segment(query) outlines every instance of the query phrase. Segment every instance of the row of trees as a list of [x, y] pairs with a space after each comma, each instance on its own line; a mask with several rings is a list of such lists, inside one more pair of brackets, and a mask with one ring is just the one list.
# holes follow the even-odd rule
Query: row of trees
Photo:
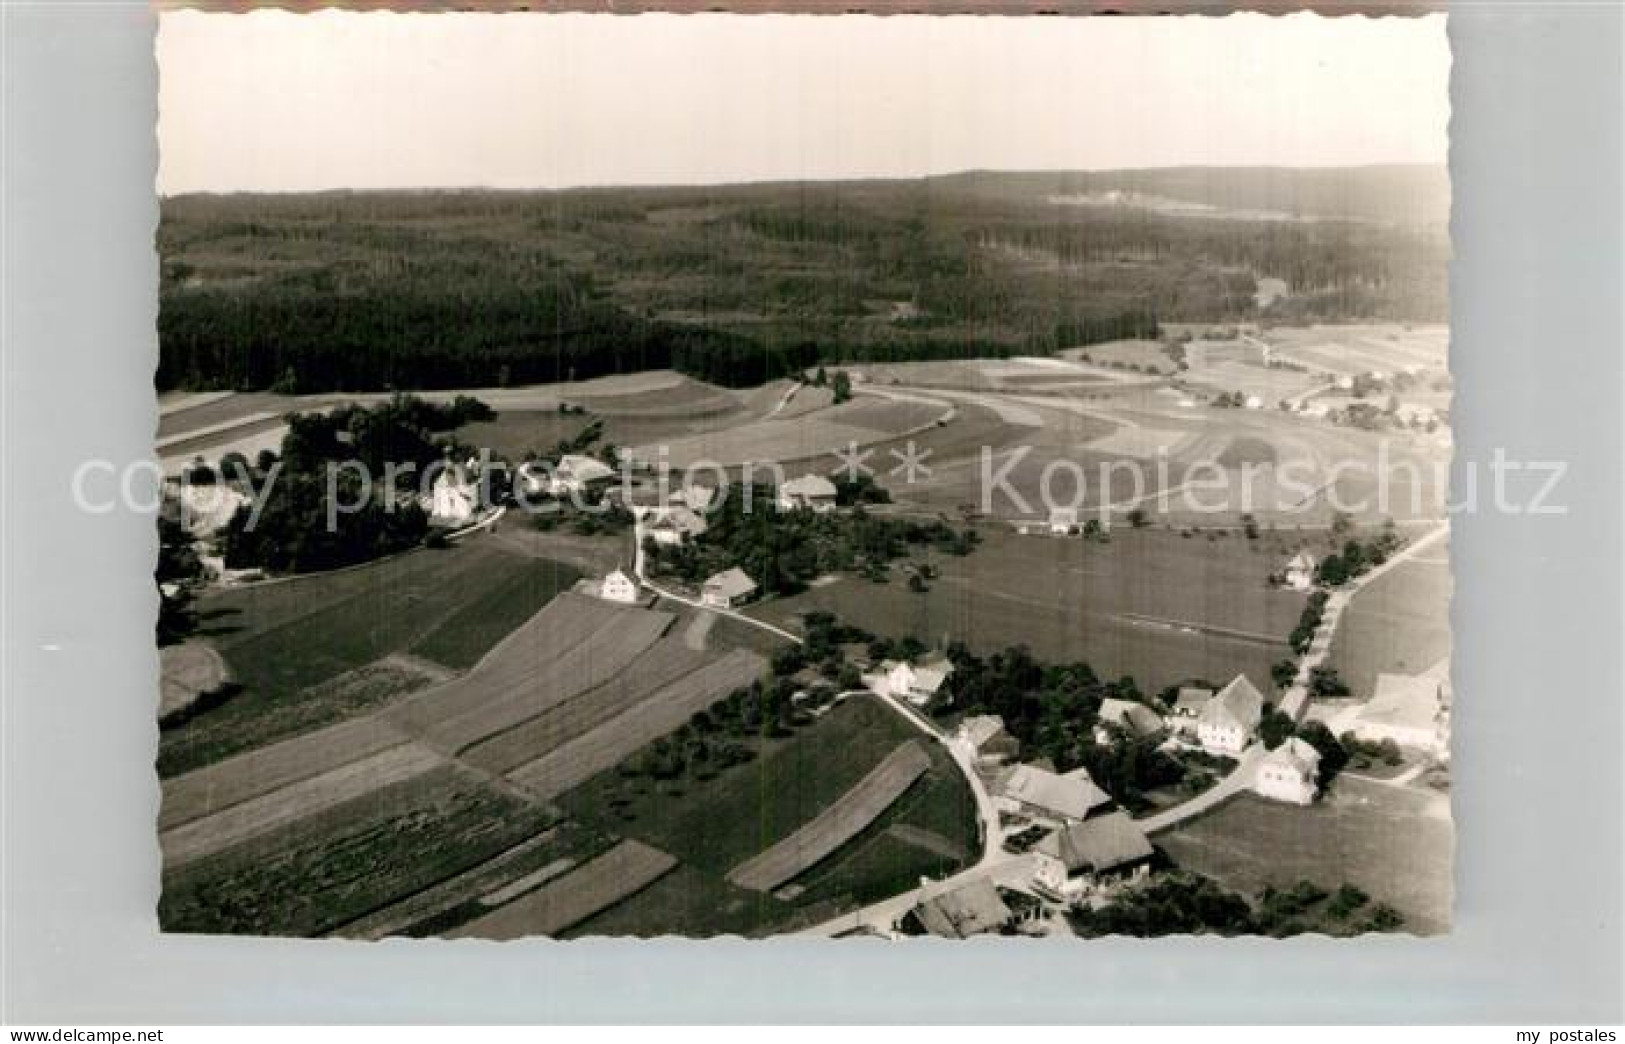
[[1253, 902], [1202, 875], [1187, 871], [1159, 875], [1146, 885], [1119, 892], [1101, 907], [1083, 907], [1070, 916], [1079, 934], [1089, 937], [1116, 935], [1154, 937], [1177, 934], [1248, 935], [1262, 934], [1279, 938], [1312, 932], [1341, 936], [1372, 932], [1393, 932], [1405, 926], [1404, 916], [1387, 904], [1372, 905], [1368, 893], [1347, 882], [1332, 892], [1306, 879], [1282, 890], [1266, 885]]

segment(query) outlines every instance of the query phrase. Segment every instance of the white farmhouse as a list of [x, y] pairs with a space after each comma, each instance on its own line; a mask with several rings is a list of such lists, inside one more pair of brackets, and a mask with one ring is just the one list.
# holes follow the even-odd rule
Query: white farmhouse
[[702, 605], [713, 608], [730, 608], [743, 602], [753, 595], [757, 589], [756, 583], [740, 567], [734, 567], [709, 577], [702, 586], [701, 601]]
[[1287, 563], [1283, 573], [1283, 581], [1286, 587], [1295, 591], [1309, 591], [1314, 585], [1315, 572], [1317, 567], [1316, 560], [1306, 551], [1301, 551]]
[[475, 514], [477, 499], [475, 488], [461, 465], [449, 464], [439, 472], [431, 488], [429, 511], [431, 524], [442, 526], [458, 526], [468, 522]]
[[783, 510], [805, 509], [820, 513], [835, 510], [837, 493], [836, 488], [830, 480], [822, 476], [810, 473], [786, 482], [777, 489], [777, 505]]
[[1050, 510], [1048, 523], [1050, 534], [1064, 536], [1076, 530], [1079, 525], [1079, 510], [1075, 508], [1054, 508]]
[[1264, 757], [1252, 787], [1261, 796], [1275, 800], [1302, 805], [1312, 804], [1318, 790], [1319, 751], [1299, 737], [1291, 737]]
[[1238, 755], [1250, 742], [1261, 720], [1264, 701], [1262, 695], [1242, 673], [1234, 679], [1203, 706], [1197, 720], [1197, 737], [1202, 746], [1211, 753], [1222, 755]]
[[1035, 850], [1034, 884], [1053, 895], [1071, 899], [1146, 875], [1155, 853], [1152, 845], [1138, 825], [1123, 812], [1115, 812], [1089, 820], [1071, 823], [1043, 839]]
[[639, 601], [640, 593], [637, 582], [621, 569], [616, 569], [604, 577], [600, 585], [599, 595], [604, 600], [626, 604], [635, 604]]

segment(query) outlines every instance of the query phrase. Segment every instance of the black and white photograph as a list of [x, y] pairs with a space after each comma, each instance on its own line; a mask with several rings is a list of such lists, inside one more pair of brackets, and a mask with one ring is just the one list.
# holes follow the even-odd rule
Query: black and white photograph
[[1444, 16], [1031, 19], [166, 11], [158, 25], [158, 555], [160, 924], [164, 932], [361, 939], [799, 935], [856, 938], [1439, 935], [1453, 923], [1451, 511], [1498, 488], [1492, 475], [1452, 491], [1448, 45]]

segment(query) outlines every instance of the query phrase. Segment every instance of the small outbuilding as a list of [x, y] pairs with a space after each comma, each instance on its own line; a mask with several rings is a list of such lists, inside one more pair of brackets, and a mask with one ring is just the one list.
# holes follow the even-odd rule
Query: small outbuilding
[[1109, 698], [1102, 701], [1093, 738], [1100, 744], [1109, 744], [1114, 738], [1114, 729], [1135, 738], [1147, 738], [1164, 730], [1163, 720], [1150, 707], [1135, 701]]

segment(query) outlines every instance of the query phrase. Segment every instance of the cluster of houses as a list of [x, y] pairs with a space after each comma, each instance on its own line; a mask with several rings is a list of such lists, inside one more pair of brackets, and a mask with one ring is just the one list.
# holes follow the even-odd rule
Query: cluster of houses
[[[554, 467], [535, 460], [522, 462], [514, 476], [515, 491], [526, 498], [580, 496], [602, 489], [614, 481], [616, 473], [610, 466], [590, 456], [579, 454], [565, 454]], [[428, 493], [421, 498], [421, 505], [430, 517], [431, 525], [446, 528], [459, 528], [472, 522], [483, 508], [478, 483], [482, 464], [479, 458], [472, 457], [465, 461], [447, 460], [439, 471]]]

